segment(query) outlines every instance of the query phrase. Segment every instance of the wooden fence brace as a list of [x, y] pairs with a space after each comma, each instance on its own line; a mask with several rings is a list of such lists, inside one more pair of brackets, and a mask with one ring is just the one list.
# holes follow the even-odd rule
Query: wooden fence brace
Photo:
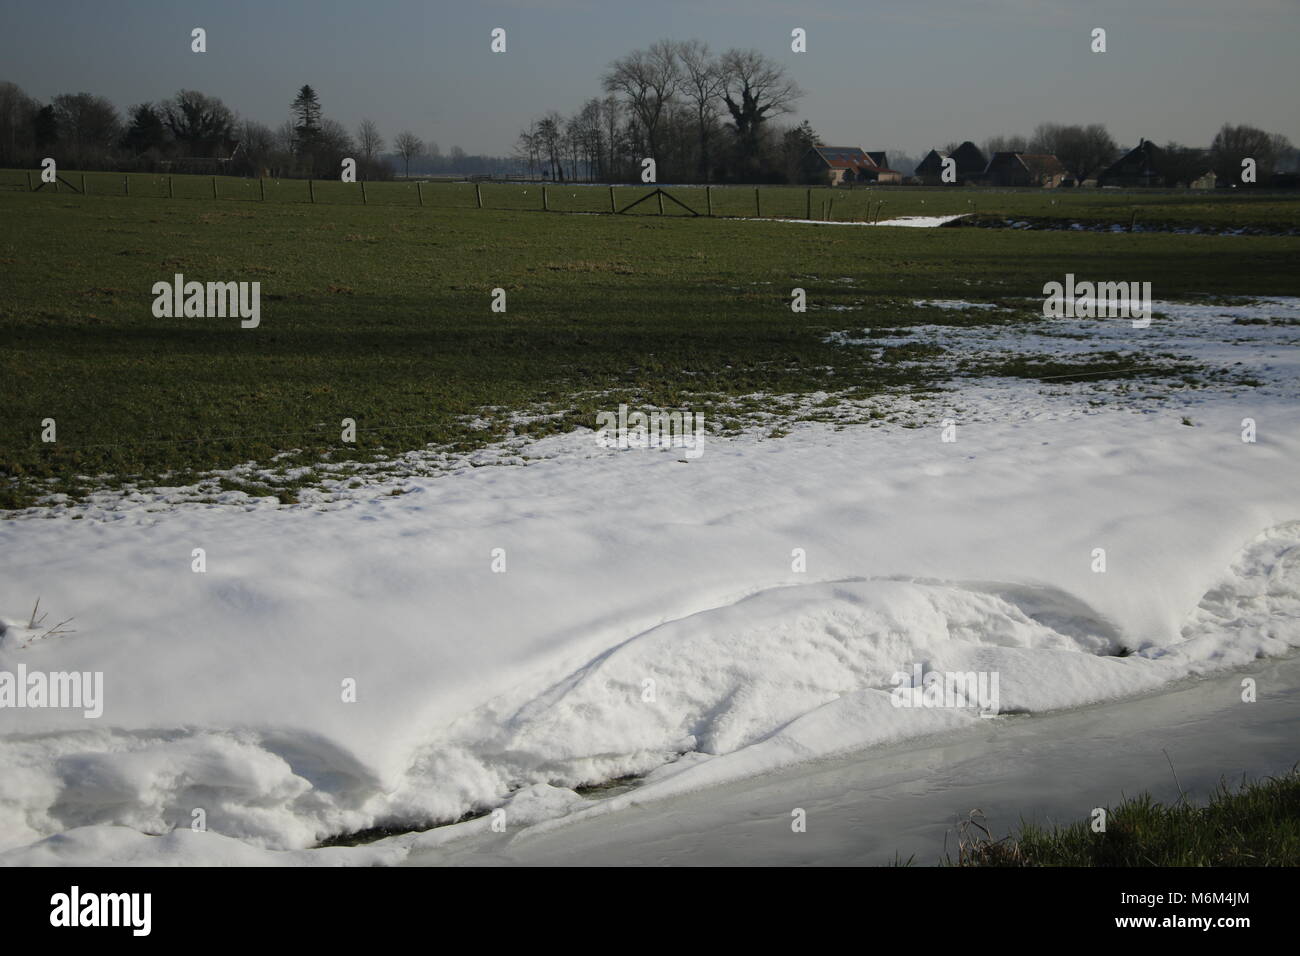
[[481, 184], [477, 182], [475, 184], [476, 204], [476, 208], [483, 209], [481, 193]]
[[418, 204], [421, 208], [423, 206], [422, 191], [422, 183], [417, 181], [416, 185], [417, 187], [417, 196]]
[[661, 204], [664, 198], [686, 210], [693, 217], [701, 216], [697, 211], [672, 195], [657, 187], [616, 212], [623, 215], [633, 208], [651, 199], [658, 198]]
[[308, 183], [309, 187], [309, 201], [314, 204], [314, 184], [313, 180], [309, 179]]
[[833, 220], [833, 206], [834, 198], [833, 195], [829, 201], [828, 210], [828, 220]]
[[663, 198], [663, 194], [662, 190], [658, 190], [657, 192], [658, 210], [661, 217], [664, 213]]
[[360, 184], [361, 189], [361, 193], [363, 201], [363, 205], [367, 204], [367, 198], [365, 188], [365, 183], [363, 179]]

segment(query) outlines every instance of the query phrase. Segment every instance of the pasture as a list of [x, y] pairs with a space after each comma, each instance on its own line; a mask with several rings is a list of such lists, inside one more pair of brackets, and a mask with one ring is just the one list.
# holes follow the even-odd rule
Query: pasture
[[[1300, 198], [1279, 192], [1222, 190], [1198, 192], [1180, 189], [1029, 189], [881, 187], [825, 188], [794, 186], [682, 186], [663, 184], [664, 190], [701, 216], [744, 218], [804, 218], [859, 221], [901, 217], [968, 214], [1067, 218], [1086, 223], [1138, 222], [1219, 227], [1249, 226], [1281, 230], [1300, 229]], [[627, 210], [626, 215], [690, 217], [691, 212], [669, 200], [661, 206], [654, 199], [626, 208], [655, 188], [655, 184], [607, 186], [593, 184], [429, 181], [408, 180], [346, 184], [337, 179], [305, 180], [248, 179], [243, 177], [60, 171], [66, 185], [45, 185], [42, 193], [84, 189], [92, 197], [299, 204], [400, 206], [448, 209], [487, 209], [567, 213], [604, 213]], [[0, 169], [0, 191], [23, 191], [40, 183], [38, 172]]]
[[[124, 481], [188, 483], [201, 473], [252, 461], [307, 468], [275, 491], [288, 501], [322, 458], [367, 460], [432, 445], [469, 450], [513, 431], [536, 435], [592, 424], [596, 410], [630, 404], [706, 410], [723, 431], [770, 410], [766, 396], [904, 394], [938, 388], [946, 374], [907, 349], [847, 350], [825, 340], [835, 329], [885, 330], [918, 323], [1034, 323], [1044, 282], [1066, 275], [1152, 282], [1156, 299], [1300, 293], [1300, 238], [838, 227], [720, 218], [752, 213], [753, 188], [713, 189], [716, 218], [693, 218], [646, 202], [629, 216], [542, 215], [536, 186], [483, 185], [480, 209], [471, 184], [428, 184], [418, 205], [412, 183], [369, 184], [365, 206], [355, 184], [316, 183], [314, 205], [301, 181], [268, 184], [264, 202], [257, 181], [219, 181], [214, 202], [210, 177], [175, 177], [170, 201], [155, 177], [130, 177], [129, 199], [120, 174], [86, 174], [89, 195], [0, 188], [0, 316], [5, 413], [0, 419], [0, 507], [25, 507], [51, 491], [75, 495]], [[835, 218], [848, 220], [884, 198], [884, 216], [957, 214], [973, 199], [981, 212], [1104, 219], [1156, 207], [1167, 221], [1300, 225], [1300, 199], [1263, 195], [1062, 191], [1009, 192], [907, 189], [835, 192]], [[243, 330], [236, 319], [153, 317], [151, 287], [178, 273], [190, 280], [260, 281], [262, 325]], [[594, 212], [610, 203], [608, 187], [549, 187], [551, 207]], [[808, 196], [800, 189], [762, 191], [763, 215], [802, 216]], [[1051, 364], [1052, 375], [1131, 375], [1132, 356], [1116, 355], [1112, 363]], [[1003, 301], [1012, 311], [993, 314], [917, 307], [915, 299]], [[966, 374], [1043, 376], [1047, 357], [1026, 355], [1023, 364], [966, 368]], [[342, 418], [358, 422], [356, 445], [339, 442]], [[807, 290], [808, 312], [790, 311], [794, 287]], [[58, 442], [41, 442], [41, 422], [56, 419]], [[507, 292], [505, 313], [489, 308], [495, 287]], [[619, 186], [629, 202], [645, 190]]]

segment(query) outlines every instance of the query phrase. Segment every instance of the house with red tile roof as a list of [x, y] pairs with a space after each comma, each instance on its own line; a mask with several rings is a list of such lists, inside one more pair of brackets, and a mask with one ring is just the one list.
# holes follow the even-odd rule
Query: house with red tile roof
[[836, 185], [871, 183], [902, 183], [902, 174], [896, 171], [889, 169], [872, 156], [886, 157], [884, 153], [869, 154], [858, 147], [835, 147], [818, 145], [809, 149], [802, 164], [805, 181], [809, 183]]

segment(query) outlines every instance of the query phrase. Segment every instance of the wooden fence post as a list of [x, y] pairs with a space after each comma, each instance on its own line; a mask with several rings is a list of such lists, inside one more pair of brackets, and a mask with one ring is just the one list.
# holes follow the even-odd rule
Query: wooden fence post
[[477, 182], [475, 184], [476, 204], [476, 208], [481, 209], [483, 208], [481, 193], [481, 184]]
[[542, 203], [543, 211], [549, 211], [547, 188], [544, 184], [541, 189], [542, 197]]
[[86, 180], [84, 172], [80, 177], [81, 187], [81, 193], [84, 195], [86, 191]]
[[662, 190], [657, 190], [656, 194], [658, 203], [658, 211], [660, 216], [664, 215], [663, 196]]
[[711, 186], [706, 185], [706, 197], [707, 215], [711, 218], [713, 215], [713, 210], [711, 198]]
[[129, 196], [129, 177], [124, 174], [124, 195]]
[[168, 199], [174, 199], [173, 177], [170, 174], [167, 178]]
[[309, 179], [308, 183], [309, 187], [309, 201], [314, 204], [314, 184], [313, 180]]
[[611, 208], [611, 213], [616, 213], [616, 207], [614, 186], [612, 184], [609, 189]]
[[828, 208], [828, 213], [827, 217], [828, 221], [833, 221], [833, 206], [834, 198], [833, 195], [829, 201]]
[[1131, 219], [1129, 231], [1130, 233], [1134, 231], [1137, 213], [1137, 209], [1134, 208]]
[[811, 189], [809, 188], [806, 193], [806, 218], [811, 220]]
[[214, 175], [212, 178], [212, 192], [214, 200], [218, 198], [217, 183], [217, 179]]
[[757, 217], [761, 217], [761, 206], [760, 201], [759, 188], [755, 187], [756, 216]]
[[31, 192], [32, 190], [32, 185], [31, 172], [27, 171], [26, 175], [28, 191]]
[[265, 201], [265, 191], [264, 178], [259, 177], [259, 183], [260, 201]]
[[418, 180], [416, 184], [417, 188], [417, 196], [418, 204], [421, 208], [423, 206], [422, 191], [422, 185]]
[[363, 205], [367, 204], [367, 198], [365, 188], [365, 183], [363, 180], [360, 184], [361, 189], [361, 193], [363, 201]]

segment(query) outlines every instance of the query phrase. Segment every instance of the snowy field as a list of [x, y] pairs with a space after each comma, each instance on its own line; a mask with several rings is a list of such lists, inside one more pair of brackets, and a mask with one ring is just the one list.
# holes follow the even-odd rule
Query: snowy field
[[[501, 820], [512, 835], [550, 826], [576, 811], [671, 797], [791, 769], [816, 759], [965, 732], [1000, 733], [1021, 715], [1131, 698], [1300, 647], [1300, 299], [1222, 306], [1157, 303], [1150, 329], [1135, 330], [1127, 320], [1051, 320], [1013, 331], [1007, 326], [917, 326], [886, 338], [862, 335], [845, 311], [835, 339], [846, 349], [940, 342], [963, 357], [1026, 353], [1059, 356], [1131, 348], [1203, 364], [1210, 384], [964, 379], [955, 367], [949, 390], [905, 404], [910, 426], [795, 422], [775, 440], [764, 427], [733, 438], [710, 437], [698, 459], [672, 451], [599, 448], [588, 431], [542, 440], [486, 468], [468, 462], [322, 504], [186, 503], [183, 491], [100, 497], [83, 506], [40, 509], [0, 524], [0, 671], [103, 672], [102, 716], [55, 708], [0, 709], [0, 862], [342, 864], [436, 862], [440, 847]], [[924, 669], [999, 674], [1000, 717], [982, 718], [973, 707], [914, 709], [892, 706], [893, 674]], [[487, 813], [466, 822], [359, 846], [312, 848], [328, 837], [379, 827], [420, 828]], [[51, 623], [73, 616], [75, 633], [45, 637], [25, 625], [37, 595]], [[934, 309], [989, 312], [989, 303], [941, 302]], [[205, 550], [207, 572], [192, 571], [193, 549]], [[1253, 419], [1258, 440], [1242, 441], [1244, 418]], [[208, 832], [190, 831], [199, 810]]]

